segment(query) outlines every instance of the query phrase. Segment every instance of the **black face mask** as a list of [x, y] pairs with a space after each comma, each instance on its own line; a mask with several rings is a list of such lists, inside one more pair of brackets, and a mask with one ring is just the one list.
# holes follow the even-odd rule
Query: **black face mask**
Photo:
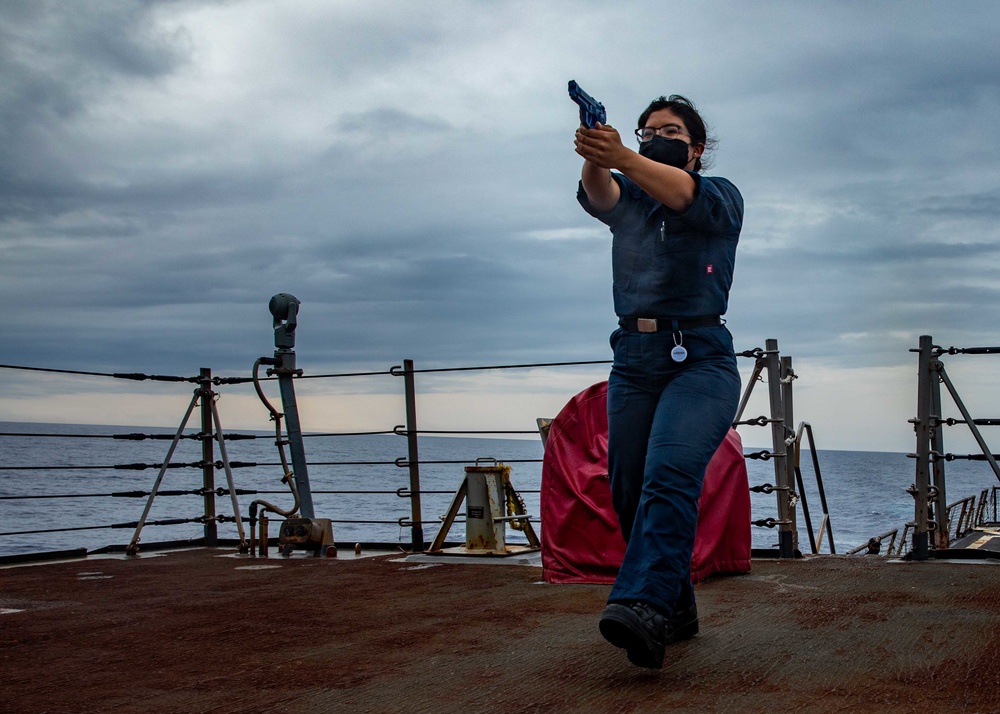
[[683, 169], [688, 164], [688, 153], [689, 145], [681, 139], [667, 139], [657, 135], [650, 140], [639, 144], [639, 154], [656, 162]]

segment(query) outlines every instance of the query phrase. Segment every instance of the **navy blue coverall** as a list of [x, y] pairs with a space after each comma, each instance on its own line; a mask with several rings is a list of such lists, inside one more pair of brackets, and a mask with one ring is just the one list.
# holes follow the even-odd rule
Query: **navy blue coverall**
[[[681, 214], [655, 201], [625, 175], [611, 174], [621, 187], [621, 198], [610, 212], [597, 212], [591, 207], [581, 182], [577, 198], [587, 212], [610, 227], [612, 233], [613, 295], [620, 326], [610, 337], [614, 358], [608, 386], [608, 462], [613, 501], [628, 548], [608, 602], [645, 601], [668, 616], [694, 602], [690, 571], [700, 493], [707, 464], [725, 437], [738, 407], [740, 384], [732, 338], [721, 317], [726, 313], [743, 213], [743, 199], [730, 181], [689, 172], [696, 182], [696, 198], [688, 210]], [[686, 357], [678, 362], [670, 354], [678, 344], [686, 350]], [[648, 331], [651, 319], [656, 319], [656, 331]]]

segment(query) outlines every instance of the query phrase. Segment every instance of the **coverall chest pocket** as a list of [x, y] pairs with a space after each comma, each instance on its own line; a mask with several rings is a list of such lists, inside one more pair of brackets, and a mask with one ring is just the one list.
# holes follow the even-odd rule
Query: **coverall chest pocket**
[[676, 216], [662, 217], [654, 236], [653, 245], [653, 251], [655, 255], [679, 252], [692, 249], [690, 233], [684, 229], [682, 221]]

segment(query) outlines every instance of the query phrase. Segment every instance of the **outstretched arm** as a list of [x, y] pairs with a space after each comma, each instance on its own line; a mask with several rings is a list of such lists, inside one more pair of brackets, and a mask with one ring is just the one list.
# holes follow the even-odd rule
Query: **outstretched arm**
[[[582, 170], [581, 179], [584, 190], [593, 209], [601, 213], [610, 211], [616, 206], [620, 198], [621, 192], [619, 184], [612, 177], [611, 171], [607, 168], [603, 168], [589, 160], [585, 160]], [[579, 138], [577, 152], [579, 153]]]
[[585, 159], [582, 175], [583, 186], [592, 205], [599, 210], [609, 210], [616, 205], [621, 193], [618, 184], [611, 177], [610, 169], [616, 169], [639, 185], [645, 192], [661, 203], [678, 212], [685, 212], [694, 201], [696, 189], [695, 181], [687, 171], [653, 161], [624, 146], [618, 132], [612, 126], [599, 124], [593, 130], [581, 126], [576, 132], [576, 152]]

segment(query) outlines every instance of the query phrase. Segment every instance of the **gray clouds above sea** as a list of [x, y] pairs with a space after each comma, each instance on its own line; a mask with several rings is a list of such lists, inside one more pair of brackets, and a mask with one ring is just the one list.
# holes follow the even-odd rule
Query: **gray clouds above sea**
[[404, 356], [439, 365], [605, 358], [612, 327], [609, 234], [576, 205], [575, 109], [565, 93], [572, 78], [607, 106], [610, 120], [630, 143], [635, 118], [655, 95], [677, 92], [696, 101], [720, 141], [711, 172], [733, 179], [748, 204], [728, 322], [741, 350], [777, 337], [784, 352], [803, 358], [884, 366], [909, 362], [919, 334], [932, 334], [945, 343], [997, 343], [1000, 187], [998, 5], [985, 2], [691, 3], [505, 2], [176, 2], [7, 2], [0, 6], [0, 259], [5, 364], [189, 373], [198, 366], [239, 372], [272, 347], [267, 301], [274, 292], [293, 292], [300, 300], [300, 359], [330, 367], [397, 364]]

